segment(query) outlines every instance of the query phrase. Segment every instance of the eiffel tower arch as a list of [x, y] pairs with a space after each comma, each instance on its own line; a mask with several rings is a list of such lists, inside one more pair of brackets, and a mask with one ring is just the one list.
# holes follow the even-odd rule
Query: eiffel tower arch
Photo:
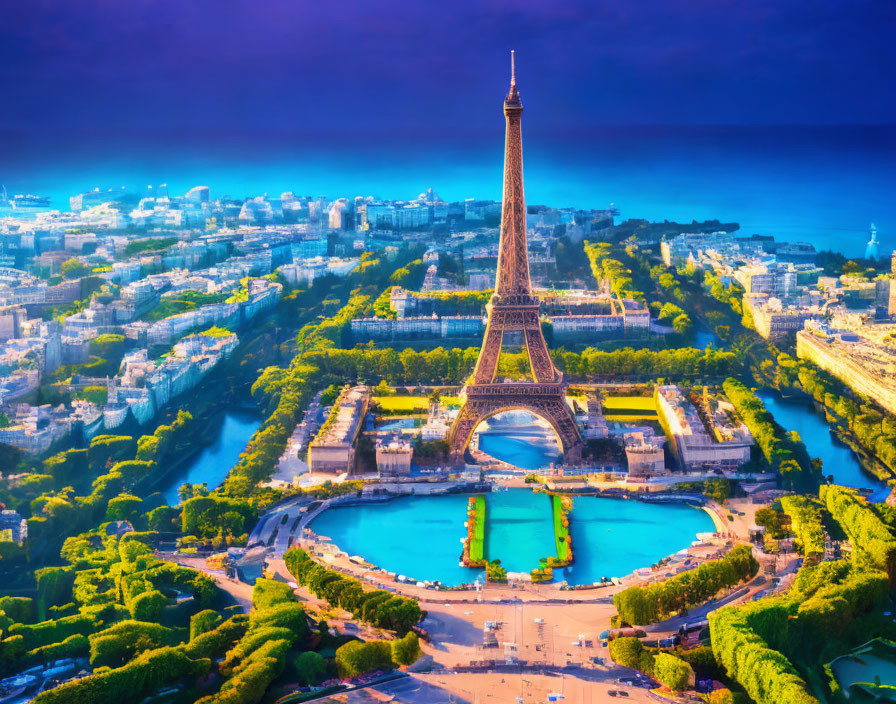
[[[464, 404], [449, 433], [449, 447], [452, 458], [460, 463], [475, 429], [483, 421], [504, 410], [526, 410], [546, 420], [554, 429], [567, 462], [581, 458], [582, 439], [566, 400], [564, 378], [551, 359], [540, 325], [540, 300], [532, 294], [527, 249], [526, 214], [523, 181], [521, 119], [523, 108], [516, 85], [512, 51], [512, 72], [510, 89], [504, 103], [506, 127], [502, 214], [495, 291], [487, 306], [488, 321], [479, 357], [471, 380], [463, 389]], [[502, 347], [511, 337], [520, 341], [529, 361], [533, 380], [497, 383], [495, 379]]]

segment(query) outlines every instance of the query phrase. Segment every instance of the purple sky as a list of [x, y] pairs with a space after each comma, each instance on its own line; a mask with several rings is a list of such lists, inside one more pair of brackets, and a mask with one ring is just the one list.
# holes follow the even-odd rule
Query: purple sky
[[527, 118], [529, 129], [562, 130], [597, 124], [746, 123], [892, 123], [896, 100], [896, 65], [892, 44], [896, 31], [896, 3], [892, 0], [462, 0], [458, 1], [356, 0], [0, 0], [0, 129], [38, 133], [46, 129], [203, 130], [237, 133], [257, 129], [340, 134], [344, 131], [418, 133], [430, 130], [477, 131], [491, 126], [507, 82], [509, 49], [516, 49], [522, 98], [538, 99]]

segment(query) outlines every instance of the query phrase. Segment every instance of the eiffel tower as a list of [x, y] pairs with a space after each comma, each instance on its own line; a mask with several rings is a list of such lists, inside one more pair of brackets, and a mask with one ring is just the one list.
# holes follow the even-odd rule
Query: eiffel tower
[[[541, 330], [539, 315], [540, 300], [531, 291], [527, 246], [526, 215], [523, 181], [521, 121], [523, 108], [516, 85], [514, 55], [511, 51], [511, 84], [503, 105], [506, 124], [502, 215], [495, 292], [487, 305], [488, 322], [479, 357], [471, 380], [463, 389], [464, 404], [449, 433], [450, 454], [455, 462], [461, 462], [475, 428], [483, 421], [501, 411], [519, 409], [528, 411], [548, 421], [555, 431], [566, 461], [575, 461], [581, 457], [582, 439], [566, 401], [564, 375], [554, 366]], [[495, 382], [502, 345], [516, 340], [527, 352], [533, 381]]]

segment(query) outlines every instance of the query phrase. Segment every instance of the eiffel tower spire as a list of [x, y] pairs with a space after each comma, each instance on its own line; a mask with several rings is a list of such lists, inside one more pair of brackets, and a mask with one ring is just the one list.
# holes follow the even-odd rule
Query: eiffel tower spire
[[510, 88], [505, 103], [520, 103], [519, 95], [516, 84], [515, 69], [515, 52], [511, 49], [511, 77]]
[[504, 103], [504, 112], [506, 123], [502, 215], [496, 285], [496, 293], [501, 296], [531, 293], [526, 231], [526, 212], [523, 177], [521, 119], [523, 109], [516, 83], [514, 52], [511, 52], [511, 79], [510, 88]]

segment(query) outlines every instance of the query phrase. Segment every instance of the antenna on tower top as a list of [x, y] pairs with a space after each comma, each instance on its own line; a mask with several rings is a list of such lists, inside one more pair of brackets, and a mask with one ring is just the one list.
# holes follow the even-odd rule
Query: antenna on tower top
[[511, 49], [511, 85], [515, 85], [515, 51]]

